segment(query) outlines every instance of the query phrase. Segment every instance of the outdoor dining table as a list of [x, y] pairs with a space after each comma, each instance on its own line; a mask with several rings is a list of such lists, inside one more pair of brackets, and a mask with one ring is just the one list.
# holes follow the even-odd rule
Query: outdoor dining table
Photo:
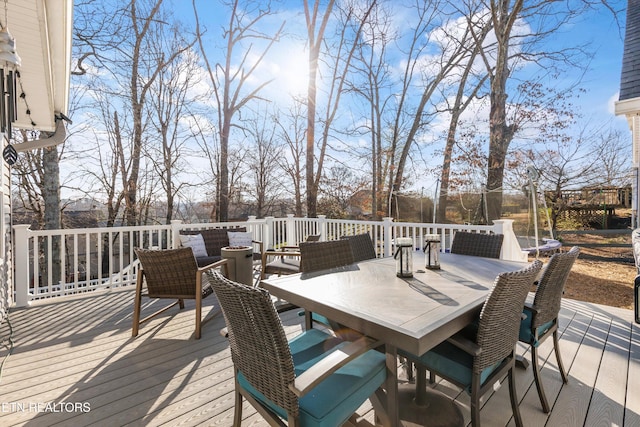
[[311, 326], [309, 312], [321, 314], [335, 322], [383, 342], [387, 358], [386, 409], [389, 424], [394, 427], [401, 425], [401, 419], [415, 422], [416, 415], [404, 413], [411, 411], [427, 412], [434, 421], [438, 419], [436, 412], [442, 413], [443, 419], [454, 420], [462, 415], [451, 398], [435, 393], [430, 397], [439, 401], [407, 402], [407, 393], [414, 390], [405, 388], [399, 391], [397, 377], [397, 357], [399, 349], [417, 355], [422, 355], [472, 322], [477, 315], [497, 275], [505, 271], [514, 271], [524, 267], [526, 263], [446, 253], [441, 254], [441, 270], [424, 269], [424, 253], [415, 251], [413, 265], [413, 278], [397, 277], [394, 258], [378, 258], [343, 267], [309, 273], [304, 273], [263, 280], [260, 285], [275, 296], [305, 309], [307, 313], [307, 327]]

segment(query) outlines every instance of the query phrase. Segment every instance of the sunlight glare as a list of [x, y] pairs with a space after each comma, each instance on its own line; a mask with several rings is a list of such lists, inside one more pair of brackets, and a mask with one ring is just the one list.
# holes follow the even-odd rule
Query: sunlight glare
[[306, 53], [302, 50], [295, 49], [286, 56], [282, 63], [281, 72], [279, 78], [281, 88], [291, 95], [297, 96], [306, 93], [308, 80], [308, 58]]

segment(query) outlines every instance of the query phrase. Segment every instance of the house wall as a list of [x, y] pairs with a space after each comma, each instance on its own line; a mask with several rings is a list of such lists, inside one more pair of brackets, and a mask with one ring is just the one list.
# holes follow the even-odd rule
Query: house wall
[[[12, 251], [11, 213], [10, 166], [2, 159], [0, 159], [0, 231], [1, 235], [0, 240], [0, 324], [4, 322], [8, 314], [8, 309], [13, 303], [13, 297], [14, 293], [13, 284]], [[7, 145], [7, 140], [2, 134], [3, 148]]]

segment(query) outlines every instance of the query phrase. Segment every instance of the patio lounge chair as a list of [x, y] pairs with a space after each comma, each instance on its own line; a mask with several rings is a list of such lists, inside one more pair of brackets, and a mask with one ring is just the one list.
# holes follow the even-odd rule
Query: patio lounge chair
[[580, 248], [574, 246], [568, 252], [555, 254], [551, 257], [544, 270], [537, 286], [533, 304], [526, 304], [523, 312], [526, 317], [521, 321], [519, 340], [530, 345], [534, 377], [539, 398], [544, 412], [548, 413], [550, 409], [543, 387], [538, 360], [537, 347], [550, 336], [553, 336], [554, 349], [559, 371], [564, 384], [568, 383], [568, 378], [561, 359], [558, 337], [558, 318], [563, 290], [571, 269], [580, 252]]
[[371, 395], [379, 390], [386, 378], [385, 354], [372, 349], [380, 344], [364, 337], [355, 342], [345, 342], [325, 332], [313, 329], [304, 332], [288, 342], [282, 325], [268, 291], [233, 282], [225, 278], [217, 272], [211, 272], [210, 281], [220, 303], [226, 323], [232, 359], [234, 364], [235, 400], [234, 426], [240, 426], [242, 418], [242, 403], [244, 397], [272, 426], [284, 426], [283, 419], [290, 426], [321, 427], [333, 427], [341, 425], [350, 419], [352, 415]]
[[477, 233], [462, 231], [457, 231], [454, 236], [451, 246], [451, 253], [499, 259], [504, 238], [504, 234], [491, 234]]
[[[226, 272], [227, 260], [221, 260], [203, 267], [198, 268], [192, 249], [188, 247], [163, 250], [149, 250], [137, 248], [135, 252], [142, 267], [138, 270], [134, 307], [132, 336], [137, 337], [140, 325], [177, 304], [183, 309], [185, 299], [194, 299], [196, 307], [195, 332], [195, 338], [199, 339], [201, 335], [201, 322], [202, 300], [213, 293], [204, 272], [215, 268], [224, 266]], [[152, 298], [162, 298], [177, 299], [174, 303], [140, 320], [142, 295]], [[146, 283], [147, 293], [143, 295], [143, 283]]]
[[[527, 294], [542, 266], [542, 262], [536, 260], [529, 266], [519, 271], [502, 273], [498, 276], [491, 292], [484, 304], [478, 321], [421, 356], [415, 356], [402, 351], [401, 354], [414, 362], [419, 369], [418, 376], [423, 379], [427, 370], [440, 376], [470, 393], [471, 397], [471, 418], [473, 427], [480, 427], [480, 397], [492, 389], [495, 382], [508, 375], [511, 405], [516, 426], [522, 426], [515, 386], [513, 370], [515, 365], [515, 347], [518, 340], [522, 311]], [[426, 387], [426, 381], [416, 381], [417, 387], [416, 393], [427, 393], [420, 387]]]

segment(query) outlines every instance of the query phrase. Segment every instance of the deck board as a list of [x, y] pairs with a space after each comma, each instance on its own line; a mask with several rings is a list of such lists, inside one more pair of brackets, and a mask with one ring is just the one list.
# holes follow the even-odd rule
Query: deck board
[[[129, 290], [96, 295], [11, 311], [9, 321], [0, 325], [0, 335], [5, 343], [9, 335], [9, 323], [13, 330], [14, 351], [5, 363], [0, 381], [0, 426], [117, 426], [230, 426], [233, 419], [233, 369], [227, 340], [217, 332], [225, 325], [221, 315], [211, 316], [216, 310], [215, 296], [206, 299], [204, 313], [209, 313], [200, 341], [193, 338], [194, 316], [193, 304], [188, 302], [185, 310], [172, 309], [142, 326], [138, 337], [131, 338], [131, 322], [133, 295]], [[562, 385], [550, 339], [540, 346], [539, 353], [545, 390], [552, 406], [551, 414], [543, 414], [530, 370], [517, 369], [516, 379], [521, 412], [526, 426], [545, 426], [640, 425], [640, 396], [632, 385], [640, 383], [640, 328], [634, 323], [632, 311], [566, 300], [561, 311], [560, 342], [563, 361], [569, 373], [569, 384]], [[484, 400], [481, 415], [483, 426], [513, 426], [507, 383], [503, 385]], [[461, 405], [465, 419], [469, 423], [468, 394], [441, 380], [435, 387], [453, 398]], [[34, 409], [50, 402], [90, 405], [90, 411], [38, 412]], [[282, 314], [286, 334], [293, 336], [301, 331], [303, 319], [294, 310]], [[243, 426], [265, 427], [266, 423], [246, 401], [243, 410]], [[145, 302], [143, 315], [166, 303]], [[370, 404], [361, 407], [365, 419], [374, 422]], [[519, 344], [518, 353], [530, 359], [529, 348]], [[4, 358], [8, 350], [0, 348], [0, 358]]]
[[624, 404], [626, 389], [618, 386], [626, 382], [629, 360], [630, 331], [622, 325], [614, 321], [610, 326], [607, 337], [606, 346], [598, 372], [587, 419], [586, 424], [591, 426], [610, 425], [623, 426]]
[[640, 384], [640, 325], [632, 323], [628, 377], [625, 383], [626, 387], [625, 412], [624, 419], [624, 427], [640, 426], [640, 393], [638, 393], [638, 384]]

